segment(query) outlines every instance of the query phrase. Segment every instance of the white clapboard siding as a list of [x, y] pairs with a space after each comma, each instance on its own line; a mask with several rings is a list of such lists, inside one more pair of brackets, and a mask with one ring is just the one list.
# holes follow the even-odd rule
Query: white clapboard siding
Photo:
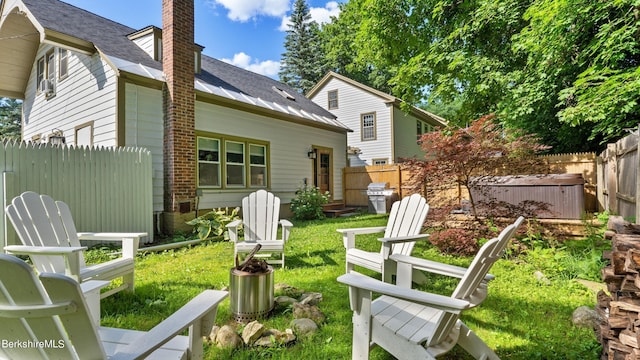
[[[91, 122], [93, 126], [93, 146], [116, 146], [116, 128], [115, 124], [116, 114], [117, 77], [115, 72], [98, 54], [90, 55], [81, 54], [70, 50], [68, 56], [68, 76], [60, 80], [56, 75], [54, 81], [55, 96], [48, 96], [36, 93], [37, 61], [33, 65], [25, 92], [25, 97], [23, 103], [24, 122], [23, 127], [23, 139], [28, 140], [37, 135], [46, 140], [54, 129], [62, 131], [68, 145], [75, 145], [75, 130], [77, 126]], [[54, 49], [51, 45], [43, 44], [38, 50], [36, 59], [38, 59]]]
[[[28, 190], [48, 195], [69, 204], [78, 232], [147, 232], [149, 237], [141, 239], [143, 243], [151, 242], [153, 238], [152, 178], [151, 155], [148, 150], [136, 148], [116, 148], [60, 147], [44, 144], [6, 143], [0, 145], [0, 168], [2, 172], [0, 187], [3, 193], [1, 210], [3, 214], [6, 206], [14, 197]], [[5, 234], [5, 245], [19, 244], [10, 224], [3, 215], [0, 223], [1, 233]]]
[[[328, 91], [337, 90], [338, 94], [338, 108], [329, 110], [337, 117], [339, 121], [354, 131], [347, 135], [348, 145], [361, 149], [358, 159], [353, 159], [352, 166], [364, 163], [372, 165], [372, 159], [386, 159], [391, 162], [393, 161], [391, 120], [392, 106], [388, 105], [384, 99], [370, 92], [337, 78], [333, 78], [311, 99], [322, 107], [328, 108]], [[362, 141], [361, 124], [361, 114], [375, 113], [376, 121], [376, 140]]]
[[153, 32], [150, 32], [149, 34], [139, 37], [132, 41], [148, 54], [151, 59], [155, 58], [155, 53], [154, 55], [155, 47], [154, 41], [155, 37], [156, 36], [153, 36]]
[[138, 85], [127, 83], [125, 86], [126, 95], [125, 114], [125, 121], [126, 127], [125, 134], [127, 146], [131, 146], [145, 148], [151, 151], [153, 172], [153, 206], [155, 212], [162, 212], [164, 208], [164, 174], [163, 169], [164, 165], [163, 152], [164, 134], [162, 130], [164, 126], [163, 119], [163, 109], [162, 90], [150, 88]]

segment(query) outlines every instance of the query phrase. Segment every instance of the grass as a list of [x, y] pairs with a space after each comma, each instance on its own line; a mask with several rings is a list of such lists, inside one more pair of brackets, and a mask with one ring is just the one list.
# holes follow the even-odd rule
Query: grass
[[[489, 295], [482, 305], [463, 314], [463, 320], [472, 329], [503, 359], [599, 359], [600, 347], [591, 329], [577, 328], [570, 322], [573, 310], [582, 305], [593, 306], [596, 301], [595, 293], [574, 280], [579, 276], [593, 280], [599, 279], [601, 249], [594, 247], [595, 241], [591, 239], [578, 242], [570, 242], [554, 248], [537, 247], [519, 255], [499, 260], [490, 271], [497, 278], [489, 284]], [[206, 344], [205, 358], [260, 359], [346, 359], [351, 357], [351, 335], [352, 329], [347, 288], [335, 279], [344, 272], [344, 250], [338, 228], [375, 226], [386, 224], [386, 217], [379, 215], [362, 215], [353, 217], [318, 221], [296, 222], [286, 249], [286, 269], [276, 269], [275, 283], [285, 283], [307, 291], [322, 292], [323, 299], [319, 306], [328, 318], [316, 334], [299, 340], [295, 345], [285, 348], [225, 350]], [[205, 288], [219, 289], [229, 285], [229, 270], [233, 265], [232, 244], [224, 241], [212, 241], [194, 247], [143, 255], [136, 258], [136, 290], [134, 294], [121, 292], [102, 301], [102, 325], [148, 330]], [[413, 255], [466, 267], [472, 259], [441, 255], [427, 243], [418, 243]], [[284, 331], [293, 319], [290, 309], [279, 309], [264, 324]], [[431, 276], [428, 290], [449, 295], [456, 283], [443, 277]], [[233, 323], [227, 299], [219, 309], [216, 324]], [[376, 251], [381, 247], [373, 235], [358, 239], [358, 245]], [[462, 349], [455, 348], [443, 359], [465, 359], [470, 358]], [[377, 347], [372, 353], [371, 359], [393, 359], [385, 352]], [[535, 279], [534, 271], [542, 271], [551, 282], [545, 285]]]

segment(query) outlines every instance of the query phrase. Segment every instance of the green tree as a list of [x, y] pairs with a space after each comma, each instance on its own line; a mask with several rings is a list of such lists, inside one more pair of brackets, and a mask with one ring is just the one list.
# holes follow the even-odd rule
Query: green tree
[[369, 85], [385, 89], [381, 82], [389, 88], [389, 92], [412, 104], [425, 104], [446, 109], [448, 121], [464, 126], [471, 120], [493, 112], [505, 127], [536, 135], [555, 152], [598, 150], [606, 140], [613, 140], [624, 134], [624, 128], [635, 127], [639, 117], [637, 101], [640, 83], [638, 29], [640, 6], [633, 0], [600, 1], [578, 0], [352, 0], [343, 6], [340, 18], [324, 28], [331, 49], [326, 56], [332, 67], [347, 70], [343, 73], [360, 81], [353, 73], [365, 74]]
[[510, 81], [507, 70], [523, 66], [524, 58], [514, 56], [510, 49], [510, 38], [526, 25], [522, 15], [531, 0], [477, 1], [405, 0], [353, 0], [344, 6], [336, 25], [342, 25], [343, 43], [350, 43], [354, 69], [373, 69], [378, 73], [389, 74], [385, 84], [393, 94], [412, 104], [424, 103], [439, 104], [455, 103], [458, 109], [450, 120], [462, 124], [496, 110], [498, 101], [502, 98]]
[[[328, 68], [361, 83], [387, 93], [392, 93], [390, 80], [393, 76], [393, 67], [382, 65], [374, 61], [369, 61], [366, 54], [361, 50], [367, 44], [355, 43], [357, 31], [367, 14], [361, 10], [366, 0], [351, 0], [340, 4], [340, 16], [322, 27], [321, 36]], [[366, 42], [366, 38], [361, 40]]]
[[8, 98], [0, 98], [0, 140], [21, 140], [21, 120], [22, 114], [21, 109], [22, 103], [21, 101]]
[[[530, 24], [515, 38], [514, 50], [526, 54], [528, 61], [515, 90], [525, 98], [537, 101], [545, 100], [558, 110], [556, 115], [562, 124], [592, 130], [587, 134], [590, 141], [612, 140], [625, 134], [624, 129], [637, 126], [640, 109], [637, 102], [640, 91], [640, 65], [639, 21], [640, 5], [632, 0], [601, 1], [577, 0], [538, 0], [528, 8], [524, 16]], [[528, 111], [527, 106], [521, 106], [521, 110]]]
[[285, 53], [283, 53], [281, 61], [282, 67], [279, 73], [280, 80], [301, 92], [304, 93], [311, 89], [321, 78], [326, 73], [325, 58], [320, 41], [320, 32], [318, 24], [314, 21], [312, 21], [308, 6], [305, 0], [296, 0], [291, 15], [289, 27], [285, 40]]

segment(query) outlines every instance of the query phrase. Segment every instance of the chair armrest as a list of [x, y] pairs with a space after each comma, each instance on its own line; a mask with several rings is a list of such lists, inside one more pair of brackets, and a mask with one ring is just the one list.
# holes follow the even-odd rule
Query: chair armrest
[[422, 240], [426, 240], [429, 236], [429, 234], [418, 234], [416, 235], [404, 236], [385, 238], [378, 238], [378, 240], [384, 243], [398, 243], [415, 241]]
[[418, 240], [424, 240], [429, 237], [429, 234], [416, 234], [418, 235], [403, 236], [388, 238], [379, 238], [378, 240], [382, 242], [382, 255], [383, 259], [389, 259], [389, 257], [392, 253], [392, 246], [397, 243], [412, 242]]
[[238, 219], [234, 220], [228, 224], [226, 226], [229, 235], [230, 241], [234, 242], [234, 243], [238, 241], [238, 227], [242, 224], [242, 220]]
[[367, 227], [365, 228], [336, 229], [338, 230], [335, 230], [343, 235], [343, 244], [346, 250], [348, 250], [355, 247], [355, 236], [362, 234], [370, 234], [382, 232], [386, 231], [386, 227]]
[[281, 219], [280, 222], [279, 222], [282, 227], [282, 237], [285, 242], [288, 240], [290, 234], [290, 230], [293, 226], [293, 225], [290, 221], [285, 219]]
[[4, 247], [4, 250], [11, 253], [21, 255], [60, 255], [67, 256], [70, 254], [81, 252], [88, 249], [85, 247], [68, 247], [46, 246], [37, 246], [15, 245], [9, 245]]
[[369, 234], [374, 233], [383, 232], [387, 229], [384, 225], [379, 227], [375, 227], [357, 228], [341, 229], [337, 229], [336, 231], [343, 234], [348, 233], [353, 233], [357, 235], [362, 234]]
[[[396, 262], [410, 264], [414, 270], [415, 269], [432, 273], [457, 278], [462, 278], [466, 272], [467, 268], [442, 263], [400, 254], [394, 254], [389, 257]], [[484, 281], [490, 281], [496, 278], [491, 274], [487, 274], [484, 279]]]
[[[228, 296], [228, 292], [216, 290], [205, 290], [159, 324], [140, 337], [136, 342], [131, 344], [120, 352], [116, 353], [111, 359], [120, 359], [145, 358], [157, 349], [180, 333], [188, 327], [195, 326], [190, 330], [195, 330], [196, 334], [190, 334], [191, 341], [198, 341], [202, 347], [202, 336], [206, 336], [210, 330], [204, 333], [201, 325], [212, 326], [219, 303]], [[201, 324], [202, 319], [209, 316], [210, 324]]]
[[[412, 289], [405, 288], [395, 285], [386, 283], [354, 272], [342, 275], [337, 278], [338, 282], [348, 285], [352, 289], [357, 289], [366, 290], [371, 292], [390, 296], [432, 307], [454, 313], [458, 313], [462, 310], [466, 309], [470, 307], [470, 302], [437, 294], [429, 293]], [[353, 309], [354, 303], [352, 299], [352, 310], [357, 311], [359, 309]]]
[[134, 258], [138, 250], [140, 238], [148, 236], [148, 233], [144, 232], [138, 233], [109, 233], [107, 232], [95, 233], [82, 232], [77, 234], [79, 239], [79, 240], [98, 241], [118, 241], [122, 242], [122, 252], [124, 258]]
[[[83, 251], [87, 249], [87, 247], [76, 247], [36, 246], [14, 245], [4, 246], [5, 251], [13, 254], [35, 256], [45, 256], [56, 255], [64, 257], [65, 265], [65, 275], [74, 278], [77, 282], [81, 282], [80, 273], [81, 256]], [[42, 267], [38, 266], [38, 264], [35, 260], [34, 262], [40, 271], [44, 271]]]

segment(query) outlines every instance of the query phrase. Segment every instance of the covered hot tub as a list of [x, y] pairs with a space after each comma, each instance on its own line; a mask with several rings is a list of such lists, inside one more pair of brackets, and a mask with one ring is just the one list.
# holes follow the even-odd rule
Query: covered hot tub
[[585, 211], [584, 198], [584, 179], [582, 174], [545, 174], [543, 175], [522, 175], [489, 177], [475, 181], [470, 190], [475, 203], [495, 201], [504, 202], [514, 205], [518, 205], [527, 200], [546, 203], [549, 211], [544, 211], [537, 214], [538, 218], [580, 219]]

